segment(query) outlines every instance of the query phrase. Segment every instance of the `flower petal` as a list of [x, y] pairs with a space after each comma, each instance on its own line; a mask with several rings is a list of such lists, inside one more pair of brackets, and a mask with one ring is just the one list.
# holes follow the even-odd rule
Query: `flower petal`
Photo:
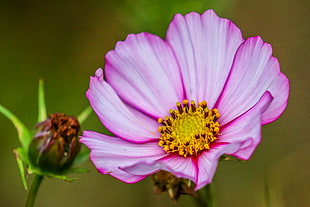
[[286, 76], [282, 73], [281, 73], [276, 76], [272, 82], [271, 86], [268, 89], [273, 96], [273, 99], [271, 104], [266, 111], [264, 111], [262, 119], [262, 124], [266, 124], [271, 122], [278, 118], [283, 112], [286, 108], [289, 94], [289, 81]]
[[170, 47], [159, 37], [146, 33], [136, 34], [130, 34], [124, 42], [118, 42], [116, 46], [115, 50], [109, 52], [106, 56], [106, 64], [105, 69], [107, 81], [115, 90], [122, 99], [127, 103], [133, 106], [147, 114], [158, 118], [167, 115], [169, 109], [178, 101], [183, 100], [183, 89], [178, 66], [176, 60]]
[[189, 179], [193, 181], [196, 185], [196, 190], [211, 182], [217, 166], [219, 157], [225, 153], [230, 154], [237, 151], [240, 146], [239, 143], [232, 144], [228, 143], [221, 143], [217, 144], [214, 144], [211, 149], [204, 152], [198, 157], [189, 157], [185, 158], [181, 156], [176, 155], [172, 155], [166, 156], [158, 160], [153, 162], [149, 162], [144, 160], [131, 166], [122, 169], [130, 174], [139, 175], [151, 174], [160, 170], [164, 170], [169, 172], [173, 174], [177, 177]]
[[[266, 120], [272, 120], [279, 116], [285, 108], [288, 95], [288, 85], [285, 76], [281, 74], [279, 64], [276, 58], [272, 57], [272, 50], [271, 45], [264, 43], [260, 37], [254, 37], [246, 40], [240, 47], [237, 52], [232, 69], [222, 94], [216, 105], [221, 114], [219, 122], [223, 125], [234, 119], [247, 111], [256, 104], [266, 91], [270, 91], [275, 100], [271, 105], [270, 110], [266, 111]], [[270, 114], [271, 111], [276, 112], [276, 114]], [[285, 86], [280, 86], [280, 84], [285, 84]]]
[[216, 170], [220, 156], [224, 154], [230, 154], [236, 152], [240, 146], [241, 145], [237, 143], [235, 144], [225, 143], [227, 144], [216, 144], [212, 146], [209, 150], [203, 152], [198, 158], [198, 166], [197, 179], [195, 180], [196, 186], [195, 190], [197, 190], [212, 182], [212, 180]]
[[123, 168], [123, 170], [131, 174], [140, 175], [145, 175], [145, 173], [151, 174], [155, 172], [160, 170], [164, 170], [169, 172], [173, 174], [177, 177], [180, 177], [189, 179], [193, 181], [197, 180], [196, 179], [197, 173], [197, 167], [195, 159], [194, 159], [190, 157], [186, 158], [173, 154], [174, 155], [169, 155], [165, 154], [167, 155], [165, 156], [159, 160], [157, 160], [153, 162], [149, 162], [145, 160], [141, 160], [141, 162], [125, 168]]
[[195, 159], [196, 158], [190, 157], [184, 158], [184, 157], [177, 155], [173, 155], [165, 157], [163, 159], [158, 162], [161, 163], [161, 169], [168, 171], [175, 175], [176, 177], [180, 177], [189, 179], [193, 181], [195, 181], [197, 176], [197, 163]]
[[141, 144], [136, 144], [125, 141], [117, 137], [112, 137], [94, 132], [85, 130], [80, 140], [80, 142], [84, 143], [87, 147], [91, 149], [90, 158], [100, 173], [109, 174], [114, 177], [118, 179], [128, 183], [132, 183], [137, 182], [147, 176], [147, 174], [139, 175], [133, 175], [121, 169], [133, 165], [136, 163], [143, 161], [148, 162], [153, 162], [153, 161], [161, 158], [167, 154], [158, 146], [157, 142], [152, 142]]
[[111, 86], [103, 80], [103, 73], [101, 69], [97, 69], [95, 77], [91, 77], [89, 90], [87, 92], [87, 96], [89, 100], [92, 107], [104, 125], [112, 132], [118, 136], [124, 139], [129, 140], [133, 142], [146, 142], [152, 140], [157, 140], [159, 136], [157, 131], [158, 125], [157, 121], [150, 118], [144, 115], [140, 112], [136, 110], [130, 108], [126, 106], [118, 96]]
[[204, 100], [208, 102], [208, 106], [212, 109], [222, 90], [231, 67], [236, 50], [243, 41], [242, 35], [240, 31], [232, 22], [227, 19], [220, 18], [215, 14], [213, 10], [207, 10], [204, 14], [200, 15], [194, 12], [188, 14], [184, 17], [179, 14], [176, 15], [170, 25], [167, 34], [167, 40], [172, 47], [178, 60], [180, 66], [186, 92], [187, 99], [194, 100], [199, 102]]
[[226, 125], [221, 129], [221, 135], [217, 138], [221, 142], [228, 142], [232, 144], [241, 143], [240, 148], [235, 152], [231, 154], [241, 159], [248, 160], [261, 140], [261, 129], [262, 115], [267, 108], [269, 107], [273, 100], [273, 98], [269, 92], [266, 92], [257, 104], [253, 107], [247, 112]]

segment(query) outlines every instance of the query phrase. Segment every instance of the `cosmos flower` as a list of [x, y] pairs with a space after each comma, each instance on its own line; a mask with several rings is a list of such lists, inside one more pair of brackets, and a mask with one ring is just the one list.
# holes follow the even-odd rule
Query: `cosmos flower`
[[261, 140], [261, 126], [277, 119], [285, 109], [289, 93], [289, 81], [281, 71], [278, 60], [272, 56], [272, 48], [259, 37], [243, 38], [240, 30], [231, 21], [217, 16], [211, 9], [201, 15], [193, 12], [184, 16], [177, 14], [171, 22], [164, 40], [157, 36], [148, 33], [130, 34], [125, 41], [118, 42], [114, 50], [107, 52], [105, 70], [99, 69], [91, 79], [87, 96], [93, 109], [105, 127], [111, 131], [116, 137], [85, 130], [81, 140], [91, 151], [90, 157], [99, 172], [110, 175], [127, 183], [134, 183], [160, 170], [168, 171], [178, 177], [192, 180], [196, 185], [196, 190], [211, 182], [221, 155], [225, 154], [234, 156], [240, 159], [248, 160]]

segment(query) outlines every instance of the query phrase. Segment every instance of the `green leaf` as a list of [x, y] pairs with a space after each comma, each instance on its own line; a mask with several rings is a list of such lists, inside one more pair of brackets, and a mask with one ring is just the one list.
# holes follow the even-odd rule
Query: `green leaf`
[[25, 171], [24, 164], [22, 156], [24, 156], [24, 152], [23, 148], [18, 148], [14, 150], [15, 155], [16, 157], [17, 163], [20, 173], [23, 185], [26, 191], [28, 190], [28, 188], [26, 180], [26, 175]]
[[18, 137], [20, 142], [22, 146], [26, 153], [28, 151], [28, 147], [32, 139], [32, 135], [30, 132], [18, 118], [12, 113], [7, 109], [0, 104], [0, 113], [1, 113], [5, 116], [12, 122], [16, 129], [18, 133]]
[[44, 92], [44, 83], [43, 79], [41, 79], [39, 80], [38, 97], [38, 123], [43, 121], [46, 120], [47, 116], [46, 109], [45, 99]]
[[92, 110], [90, 106], [89, 106], [81, 112], [78, 116], [79, 123], [81, 124], [87, 119], [90, 114], [91, 114]]
[[89, 154], [90, 154], [89, 150], [85, 151], [87, 150], [83, 151], [80, 151], [74, 160], [73, 164], [71, 165], [74, 166], [75, 166], [80, 164], [84, 162], [89, 159]]

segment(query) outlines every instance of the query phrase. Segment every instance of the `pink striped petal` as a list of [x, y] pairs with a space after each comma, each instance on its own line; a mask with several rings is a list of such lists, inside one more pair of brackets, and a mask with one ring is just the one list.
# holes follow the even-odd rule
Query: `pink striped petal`
[[157, 140], [159, 136], [157, 130], [159, 125], [156, 120], [150, 118], [144, 115], [140, 112], [131, 108], [126, 106], [123, 102], [118, 96], [111, 86], [103, 80], [103, 73], [101, 69], [97, 69], [95, 77], [91, 77], [89, 90], [87, 92], [87, 96], [89, 100], [92, 107], [104, 125], [113, 133], [120, 137], [129, 141], [138, 143], [141, 142], [145, 142], [153, 140]]
[[262, 116], [262, 124], [267, 124], [277, 119], [282, 114], [285, 109], [286, 108], [289, 94], [289, 81], [286, 76], [282, 73], [279, 73], [274, 79], [268, 90], [273, 96], [273, 99], [271, 104], [266, 111], [265, 110]]
[[177, 155], [172, 155], [170, 156], [164, 157], [162, 160], [158, 161], [160, 163], [161, 167], [161, 169], [165, 170], [173, 174], [177, 177], [179, 177], [189, 179], [193, 181], [195, 181], [197, 176], [197, 163], [194, 157], [189, 157], [185, 158], [181, 156]]
[[162, 148], [158, 146], [157, 142], [152, 142], [141, 144], [136, 144], [125, 141], [117, 137], [112, 137], [94, 132], [88, 131], [84, 131], [80, 141], [88, 147], [91, 151], [90, 158], [100, 173], [109, 174], [114, 177], [128, 183], [132, 183], [137, 182], [147, 176], [147, 174], [139, 175], [135, 175], [122, 170], [122, 168], [126, 168], [127, 166], [131, 166], [142, 161], [149, 162], [153, 162], [161, 158], [166, 155]]
[[193, 181], [196, 185], [196, 190], [200, 189], [205, 185], [211, 182], [217, 166], [219, 157], [225, 153], [230, 154], [237, 151], [240, 146], [239, 143], [232, 144], [228, 143], [218, 144], [214, 144], [210, 150], [203, 152], [200, 156], [196, 157], [189, 157], [185, 158], [181, 156], [175, 155], [168, 155], [156, 161], [152, 162], [142, 159], [140, 163], [136, 163], [131, 166], [123, 168], [123, 170], [131, 174], [138, 175], [152, 174], [160, 170], [164, 170], [169, 172], [173, 174], [177, 177], [189, 179]]
[[[237, 52], [232, 69], [222, 94], [216, 105], [221, 114], [219, 121], [223, 125], [229, 122], [247, 111], [256, 104], [266, 91], [270, 91], [275, 100], [270, 106], [271, 108], [267, 111], [266, 119], [271, 120], [280, 115], [285, 107], [288, 94], [288, 85], [285, 76], [281, 74], [279, 64], [276, 58], [272, 57], [272, 50], [271, 45], [264, 43], [260, 37], [254, 37], [246, 40], [240, 47]], [[276, 114], [269, 114], [269, 110], [278, 112]], [[284, 84], [284, 87], [279, 87], [280, 84]], [[274, 108], [281, 106], [280, 110]]]
[[242, 35], [239, 29], [230, 21], [226, 19], [219, 18], [212, 10], [208, 10], [204, 14], [200, 15], [194, 12], [187, 14], [185, 17], [179, 14], [176, 15], [170, 25], [167, 34], [167, 40], [172, 47], [175, 53], [180, 66], [186, 92], [187, 99], [194, 100], [199, 102], [204, 100], [208, 102], [208, 106], [212, 108], [217, 100], [222, 90], [231, 67], [236, 50], [243, 41]]
[[219, 142], [228, 142], [233, 144], [240, 143], [240, 148], [235, 152], [231, 154], [241, 159], [248, 160], [251, 156], [259, 143], [260, 143], [261, 139], [261, 129], [262, 115], [268, 108], [272, 102], [273, 98], [269, 92], [266, 92], [257, 104], [253, 107], [247, 112], [226, 125], [221, 130], [220, 134], [221, 134], [218, 138]]
[[141, 160], [141, 162], [125, 168], [123, 168], [123, 170], [131, 174], [140, 175], [151, 174], [156, 172], [160, 170], [164, 170], [169, 172], [173, 174], [177, 177], [180, 177], [189, 179], [193, 181], [197, 180], [196, 179], [197, 173], [197, 165], [195, 159], [190, 157], [186, 158], [176, 155], [170, 155], [166, 154], [166, 156], [154, 162], [150, 162], [146, 160]]
[[149, 115], [158, 118], [167, 115], [169, 109], [178, 101], [182, 100], [183, 96], [183, 89], [178, 65], [171, 49], [161, 38], [147, 33], [136, 34], [130, 34], [124, 42], [118, 42], [116, 46], [115, 50], [109, 52], [106, 56], [106, 66], [105, 68], [107, 81], [115, 90], [122, 100]]

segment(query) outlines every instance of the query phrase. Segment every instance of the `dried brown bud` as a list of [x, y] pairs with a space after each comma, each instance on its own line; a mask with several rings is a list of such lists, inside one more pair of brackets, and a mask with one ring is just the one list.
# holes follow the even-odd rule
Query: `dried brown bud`
[[56, 173], [60, 173], [66, 170], [70, 167], [76, 156], [79, 153], [81, 146], [78, 140], [79, 139], [78, 135], [80, 128], [79, 122], [76, 117], [68, 116], [62, 113], [50, 114], [49, 118], [42, 122], [38, 123], [36, 127], [38, 130], [29, 147], [29, 158], [32, 164], [36, 167], [45, 172]]
[[170, 197], [172, 201], [176, 202], [180, 196], [182, 194], [187, 195], [191, 195], [195, 197], [197, 197], [197, 196], [194, 190], [194, 186], [192, 184], [190, 180], [182, 178], [178, 178], [172, 174], [166, 171], [162, 170], [152, 175], [152, 177], [154, 184], [154, 191], [155, 195], [158, 195], [163, 192], [168, 192], [169, 196]]

